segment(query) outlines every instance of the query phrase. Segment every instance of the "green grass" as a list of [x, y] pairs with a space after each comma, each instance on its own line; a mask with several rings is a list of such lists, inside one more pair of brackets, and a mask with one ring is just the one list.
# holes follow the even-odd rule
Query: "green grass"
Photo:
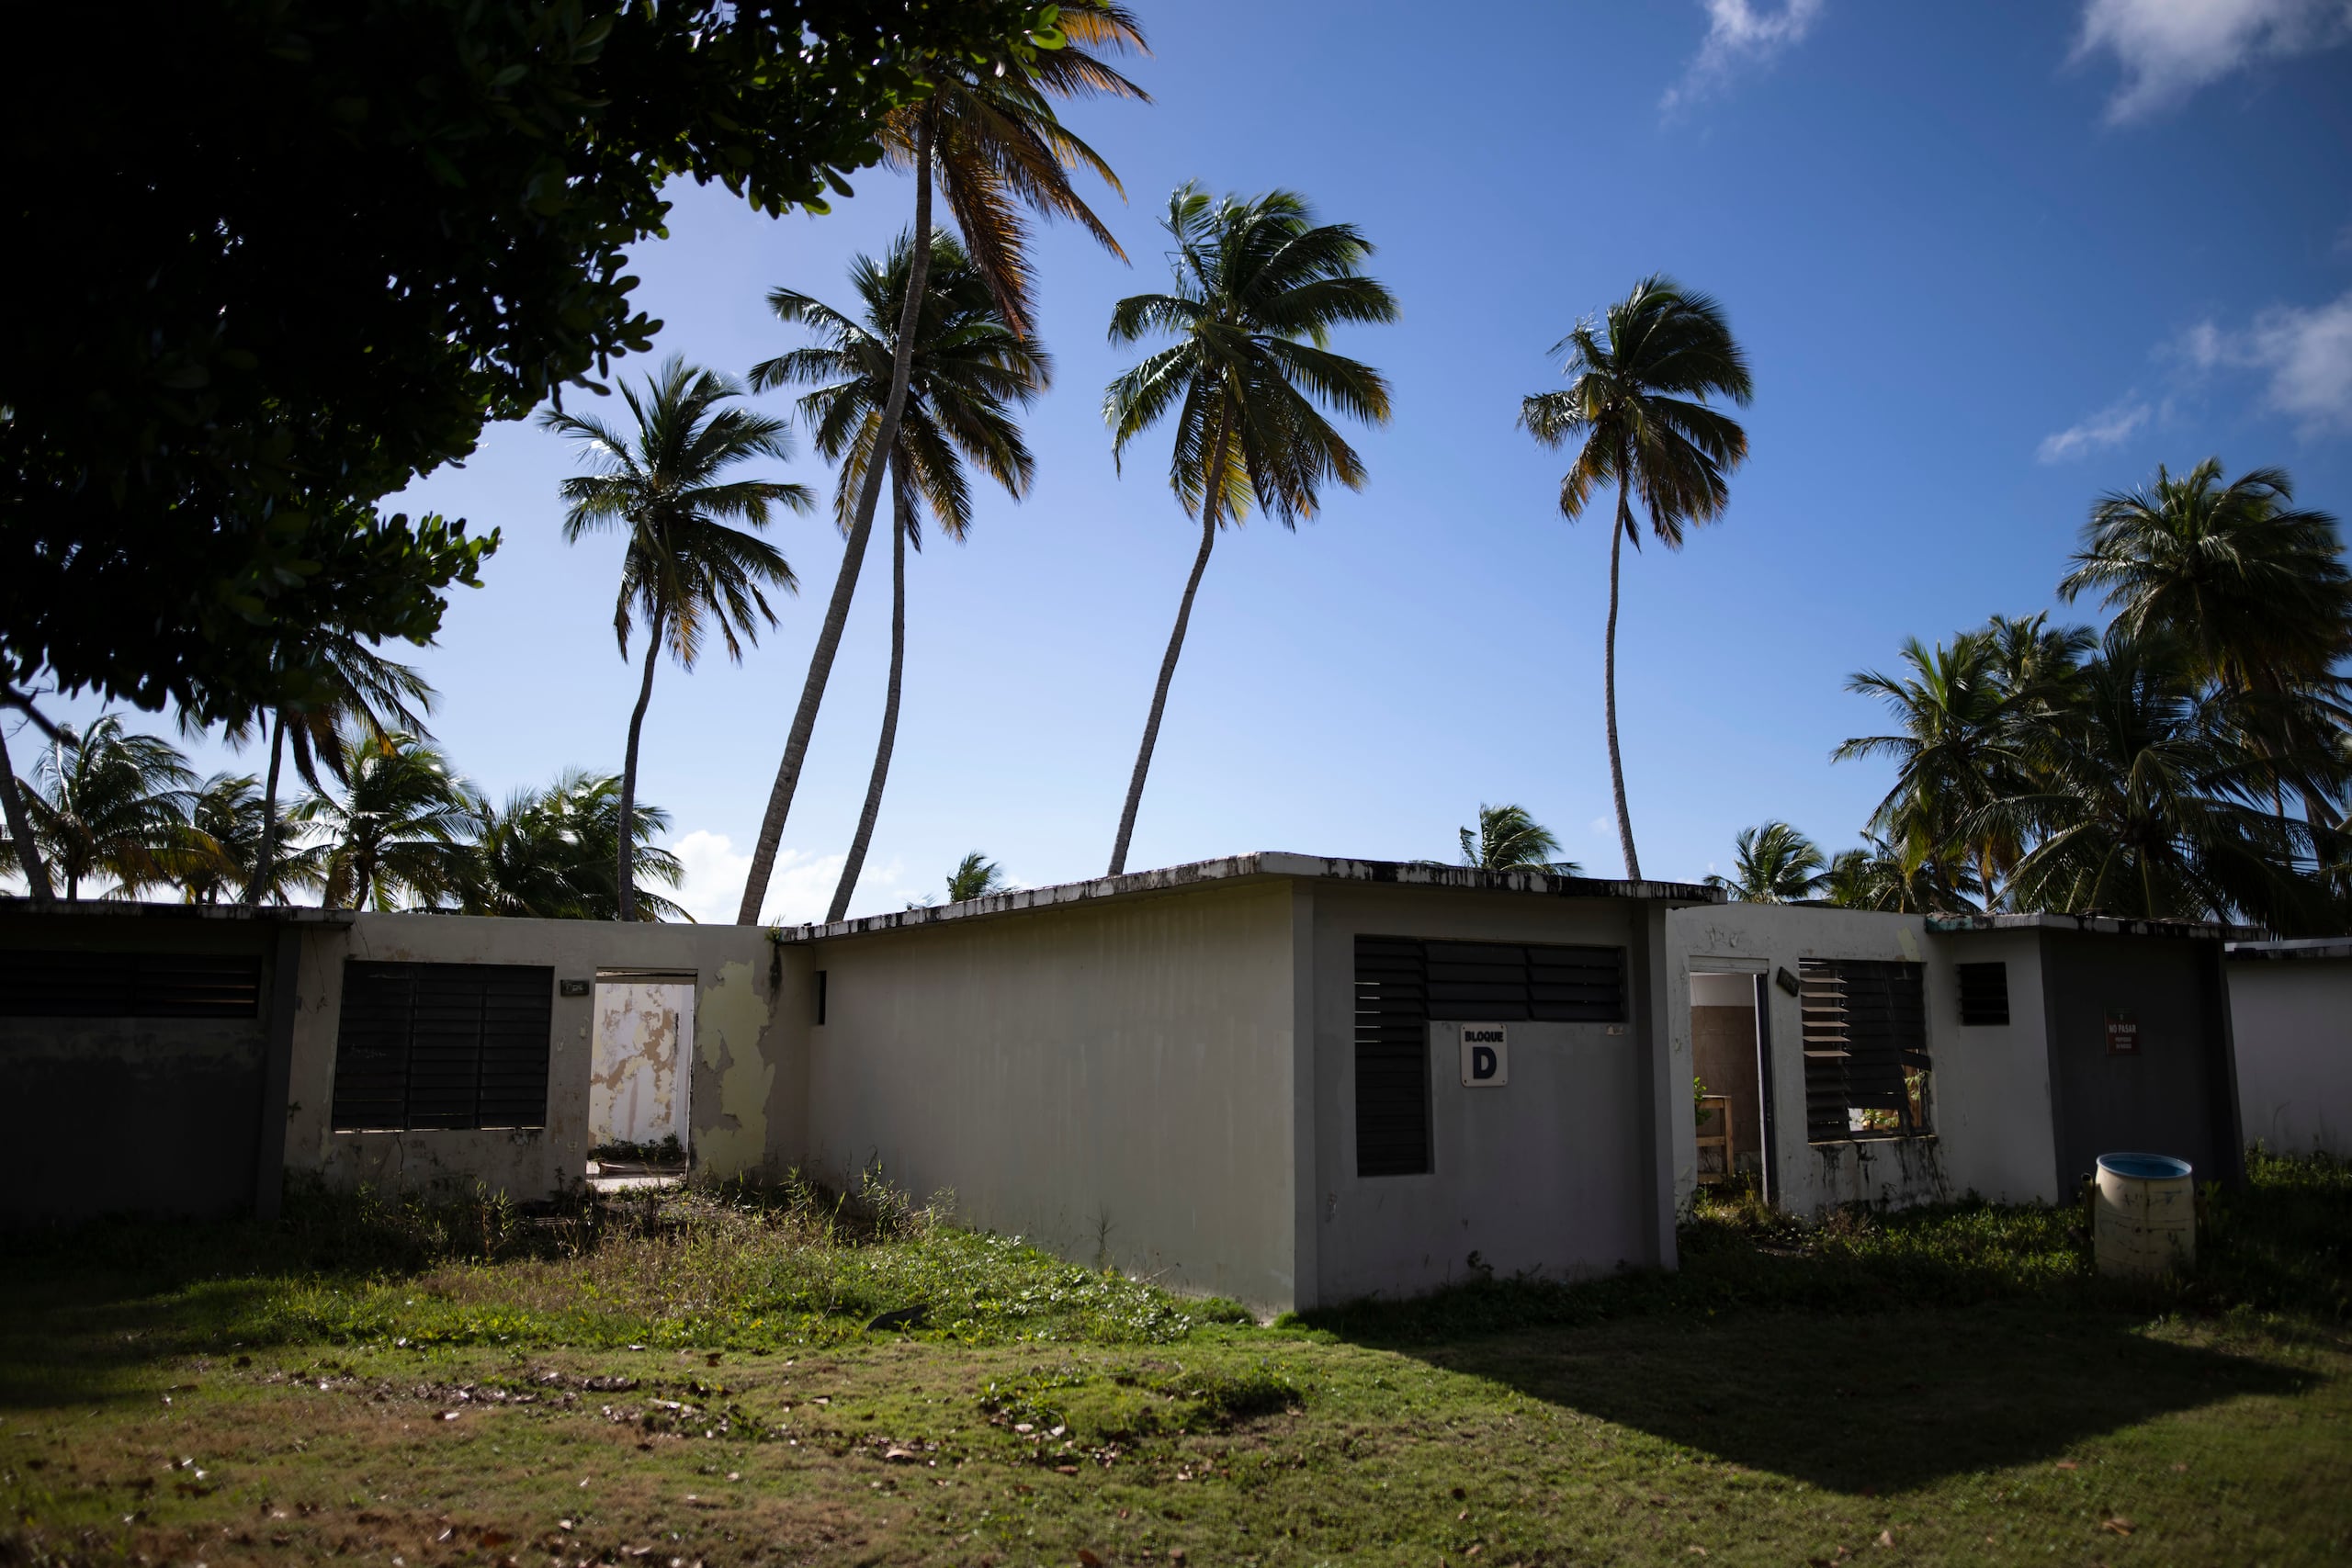
[[845, 1202], [806, 1190], [701, 1192], [647, 1207], [526, 1218], [475, 1194], [428, 1201], [301, 1192], [282, 1226], [88, 1226], [17, 1253], [0, 1317], [0, 1561], [157, 1564], [345, 1558], [388, 1565], [801, 1562], [1343, 1562], [1412, 1563], [2335, 1562], [2352, 1551], [2352, 1170], [2327, 1163], [2262, 1161], [2249, 1192], [2213, 1198], [2197, 1274], [2154, 1287], [2119, 1288], [2089, 1271], [2072, 1212], [1971, 1206], [1796, 1227], [1748, 1204], [1706, 1204], [1684, 1230], [1685, 1269], [1571, 1286], [1501, 1280], [1417, 1302], [1364, 1303], [1273, 1326], [967, 1232], [877, 1186]]

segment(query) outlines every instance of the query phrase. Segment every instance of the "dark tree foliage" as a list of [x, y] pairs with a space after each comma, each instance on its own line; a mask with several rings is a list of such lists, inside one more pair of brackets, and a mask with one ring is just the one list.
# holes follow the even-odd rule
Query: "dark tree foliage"
[[521, 418], [552, 392], [649, 344], [659, 324], [631, 307], [626, 248], [663, 230], [667, 180], [718, 181], [763, 212], [821, 208], [849, 172], [876, 163], [879, 116], [922, 93], [926, 61], [1053, 46], [1053, 9], [1024, 0], [663, 0], [659, 6], [608, 0], [132, 0], [45, 48], [21, 34], [0, 132], [13, 174], [6, 197], [19, 307], [0, 350], [0, 682], [34, 679], [222, 721], [300, 694], [275, 646], [318, 626], [423, 641], [437, 629], [447, 588], [473, 581], [497, 539], [438, 516], [382, 515], [378, 501], [472, 450], [486, 421]]

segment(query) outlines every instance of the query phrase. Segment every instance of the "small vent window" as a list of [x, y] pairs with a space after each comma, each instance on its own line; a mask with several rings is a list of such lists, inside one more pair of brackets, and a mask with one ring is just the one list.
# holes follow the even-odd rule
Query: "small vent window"
[[1808, 959], [1799, 964], [1809, 1139], [1815, 1143], [1914, 1135], [1927, 1131], [1926, 1103], [1929, 1064], [1926, 1047], [1923, 964], [1904, 962]]
[[1998, 962], [1961, 964], [1957, 965], [1961, 1022], [1969, 1026], [2007, 1026], [2010, 1021], [2006, 963]]
[[257, 955], [175, 953], [128, 953], [12, 950], [0, 953], [0, 1016], [174, 1019], [252, 1019], [258, 1015], [262, 961]]
[[332, 1122], [337, 1131], [537, 1127], [545, 1126], [553, 974], [549, 967], [345, 961]]

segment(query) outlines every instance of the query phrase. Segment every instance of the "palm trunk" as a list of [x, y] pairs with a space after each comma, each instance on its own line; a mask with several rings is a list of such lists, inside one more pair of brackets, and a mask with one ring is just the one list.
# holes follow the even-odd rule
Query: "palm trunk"
[[1213, 485], [1204, 499], [1202, 543], [1183, 592], [1175, 624], [1165, 653], [1126, 796], [1107, 874], [1114, 876], [1123, 874], [1137, 812], [1165, 706], [1197, 592], [1209, 559], [1216, 531], [1216, 488]]
[[28, 894], [36, 908], [47, 908], [54, 899], [51, 886], [32, 833], [31, 826], [6, 745], [5, 736], [0, 736], [0, 810], [5, 810], [6, 823], [28, 886]]
[[905, 628], [907, 505], [896, 484], [897, 457], [893, 455], [894, 490], [892, 567], [893, 587], [890, 652], [884, 716], [873, 769], [857, 828], [826, 918], [828, 924], [843, 920], [870, 845], [892, 757], [901, 699]]
[[273, 881], [278, 835], [277, 802], [285, 731], [285, 716], [282, 708], [272, 715], [270, 759], [266, 779], [262, 836], [257, 849], [254, 873], [244, 893], [243, 901], [248, 907], [259, 907]]
[[932, 147], [928, 119], [918, 119], [916, 141], [916, 209], [911, 262], [894, 352], [891, 384], [878, 423], [851, 532], [760, 830], [739, 912], [738, 924], [757, 923], [822, 696], [840, 644], [873, 523], [886, 468], [884, 455], [893, 453], [908, 395], [920, 306], [926, 286], [931, 246]]
[[[1604, 675], [1607, 744], [1615, 811], [1623, 861], [1628, 879], [1639, 881], [1641, 874], [1631, 825], [1623, 777], [1618, 732], [1615, 682], [1615, 640], [1619, 612], [1620, 563], [1623, 541], [1633, 526], [1628, 484], [1621, 478], [1620, 498], [1610, 558], [1609, 603], [1605, 637]], [[1620, 475], [1627, 471], [1621, 460]]]
[[616, 919], [623, 922], [635, 921], [633, 813], [642, 725], [649, 707], [663, 628], [664, 606], [657, 600], [650, 623], [650, 633], [639, 694], [629, 724], [620, 790], [616, 865]]

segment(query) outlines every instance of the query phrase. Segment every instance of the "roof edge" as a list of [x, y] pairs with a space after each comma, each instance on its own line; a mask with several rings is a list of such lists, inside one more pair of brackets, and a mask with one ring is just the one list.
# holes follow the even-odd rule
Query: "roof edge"
[[209, 905], [106, 898], [52, 899], [45, 908], [26, 895], [0, 895], [0, 916], [35, 916], [44, 918], [137, 918], [164, 920], [188, 920], [235, 923], [288, 923], [349, 926], [356, 918], [355, 910], [301, 906], [247, 907], [242, 904]]
[[1721, 891], [1693, 884], [1597, 879], [1532, 871], [1494, 872], [1427, 862], [1404, 863], [1320, 857], [1267, 850], [1173, 866], [996, 895], [982, 898], [830, 922], [779, 926], [773, 931], [778, 942], [805, 942], [1027, 910], [1048, 908], [1256, 878], [1276, 877], [1526, 894], [1560, 897], [1614, 897], [1692, 904], [1723, 903]]
[[2145, 937], [2238, 942], [2256, 940], [2263, 934], [2258, 928], [2199, 921], [2135, 919], [2049, 912], [2001, 913], [1928, 916], [1928, 931], [1938, 935], [1988, 931], [2046, 930]]
[[2234, 962], [2333, 960], [2352, 958], [2352, 935], [2327, 938], [2233, 942], [2225, 946], [2225, 957]]

